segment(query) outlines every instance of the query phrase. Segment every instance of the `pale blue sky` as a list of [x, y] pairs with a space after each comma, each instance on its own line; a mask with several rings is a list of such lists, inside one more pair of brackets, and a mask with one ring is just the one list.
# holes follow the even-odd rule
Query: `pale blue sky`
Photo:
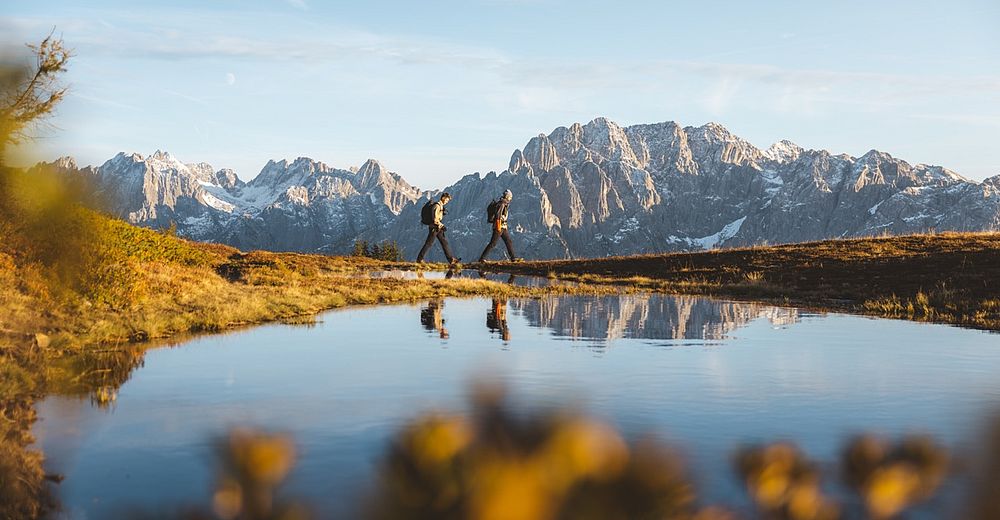
[[344, 169], [373, 157], [422, 188], [442, 187], [471, 172], [505, 169], [511, 152], [536, 134], [603, 115], [624, 125], [672, 120], [691, 126], [715, 120], [761, 148], [785, 137], [803, 146], [859, 155], [875, 147], [910, 161], [944, 165], [976, 180], [1000, 173], [1000, 3], [995, 0], [912, 1], [609, 1], [513, 0], [321, 2], [317, 0], [88, 1], [6, 0], [0, 10], [0, 33], [10, 42], [40, 40], [54, 25], [76, 52], [68, 77], [72, 91], [39, 149], [44, 158], [73, 154], [82, 164], [99, 164], [119, 151], [147, 153], [164, 148], [183, 160], [234, 168], [244, 179], [254, 177], [267, 160], [307, 156]]

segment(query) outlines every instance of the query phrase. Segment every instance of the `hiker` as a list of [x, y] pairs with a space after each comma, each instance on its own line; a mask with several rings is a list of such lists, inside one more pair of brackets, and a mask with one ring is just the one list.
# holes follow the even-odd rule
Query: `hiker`
[[485, 262], [487, 256], [500, 238], [504, 241], [510, 261], [515, 261], [519, 260], [515, 255], [507, 224], [509, 207], [510, 202], [513, 196], [511, 190], [505, 190], [501, 198], [493, 201], [487, 206], [487, 219], [492, 225], [492, 235], [489, 242], [479, 258], [479, 262]]
[[442, 222], [445, 212], [444, 206], [451, 200], [450, 193], [444, 192], [440, 196], [438, 201], [428, 201], [423, 207], [421, 211], [421, 223], [428, 226], [428, 234], [424, 244], [417, 257], [416, 262], [421, 263], [424, 257], [432, 245], [435, 238], [440, 242], [446, 257], [451, 264], [457, 264], [462, 260], [453, 256], [451, 251], [445, 234], [446, 228]]

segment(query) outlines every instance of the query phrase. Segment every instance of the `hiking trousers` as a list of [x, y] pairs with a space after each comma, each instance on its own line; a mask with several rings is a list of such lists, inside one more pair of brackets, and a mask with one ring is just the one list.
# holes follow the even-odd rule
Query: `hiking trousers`
[[492, 232], [491, 239], [482, 253], [479, 259], [479, 262], [484, 262], [488, 254], [496, 245], [498, 240], [502, 238], [505, 244], [510, 261], [515, 259], [515, 255], [511, 238], [508, 230], [505, 226], [498, 230], [495, 226]]
[[418, 255], [416, 261], [418, 262], [422, 262], [426, 254], [431, 247], [435, 238], [437, 238], [441, 245], [447, 259], [450, 263], [454, 261], [454, 257], [450, 249], [443, 227], [429, 226], [428, 229], [428, 235], [423, 246]]

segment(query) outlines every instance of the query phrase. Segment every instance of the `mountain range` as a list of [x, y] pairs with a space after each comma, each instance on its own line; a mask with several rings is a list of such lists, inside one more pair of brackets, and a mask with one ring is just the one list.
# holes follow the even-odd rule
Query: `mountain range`
[[532, 327], [548, 329], [554, 336], [595, 341], [600, 344], [622, 338], [657, 340], [723, 340], [733, 332], [761, 318], [766, 318], [774, 328], [798, 323], [800, 316], [798, 309], [777, 307], [753, 303], [732, 302], [687, 296], [655, 295], [624, 295], [613, 298], [582, 296], [564, 296], [559, 298], [521, 299], [510, 299], [510, 306], [523, 316]]
[[[340, 170], [309, 158], [268, 162], [257, 176], [245, 183], [232, 169], [216, 169], [205, 163], [186, 163], [161, 150], [149, 156], [121, 153], [97, 167], [79, 168], [70, 157], [53, 162], [54, 167], [86, 177], [105, 210], [138, 225], [163, 229], [175, 223], [178, 234], [195, 240], [218, 242], [244, 249], [348, 253], [356, 240], [395, 240], [412, 259], [427, 234], [420, 222], [420, 208], [426, 200], [445, 190], [453, 195], [445, 221], [456, 255], [475, 260], [489, 235], [485, 206], [508, 188], [515, 194], [510, 207], [510, 224], [518, 254], [527, 258], [564, 258], [695, 250], [836, 238], [951, 230], [955, 231], [1000, 230], [1000, 175], [977, 183], [943, 167], [909, 163], [875, 149], [859, 157], [808, 149], [783, 140], [762, 151], [715, 122], [692, 128], [669, 122], [622, 127], [607, 119], [600, 117], [584, 125], [574, 124], [530, 139], [523, 149], [515, 150], [505, 171], [468, 174], [443, 190], [422, 191], [372, 158], [359, 167]], [[442, 259], [440, 250], [434, 250], [429, 259]]]

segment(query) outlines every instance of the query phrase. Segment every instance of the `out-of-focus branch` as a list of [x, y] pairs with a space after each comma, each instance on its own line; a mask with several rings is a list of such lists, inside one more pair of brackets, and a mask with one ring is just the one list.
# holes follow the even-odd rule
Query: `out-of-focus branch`
[[53, 113], [56, 107], [66, 95], [68, 88], [62, 82], [62, 75], [67, 69], [67, 65], [73, 54], [65, 45], [61, 37], [56, 37], [54, 29], [40, 44], [27, 44], [35, 58], [35, 65], [28, 68], [6, 67], [0, 85], [0, 139], [0, 160], [4, 148], [9, 145], [22, 143], [29, 140], [33, 137], [31, 129]]

